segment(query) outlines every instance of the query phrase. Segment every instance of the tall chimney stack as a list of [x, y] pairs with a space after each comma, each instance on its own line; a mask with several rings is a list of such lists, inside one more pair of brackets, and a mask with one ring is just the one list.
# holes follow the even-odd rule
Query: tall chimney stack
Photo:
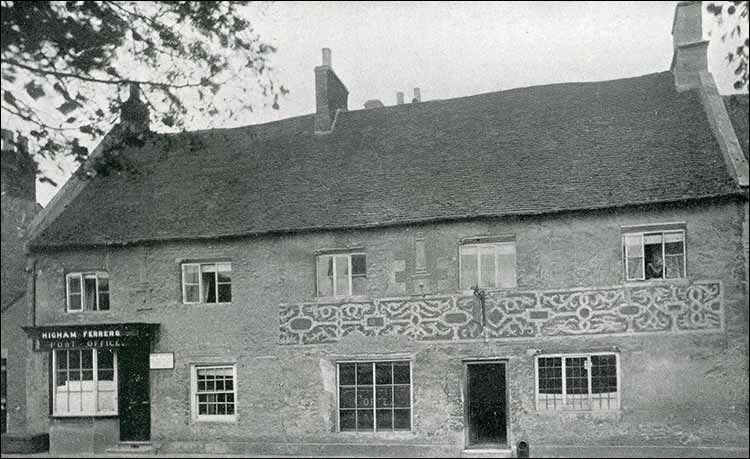
[[707, 61], [707, 53], [708, 41], [703, 39], [702, 22], [702, 1], [682, 1], [677, 4], [672, 28], [673, 42], [673, 59], [671, 67], [674, 76], [676, 89], [680, 92], [698, 87], [700, 83], [699, 72], [708, 70]]
[[413, 90], [414, 96], [412, 101], [413, 103], [417, 103], [421, 102], [421, 95], [420, 88], [416, 87]]
[[401, 105], [404, 104], [404, 93], [400, 91], [396, 93], [397, 103], [397, 105]]
[[150, 122], [149, 110], [145, 103], [140, 100], [140, 89], [138, 83], [130, 83], [130, 94], [128, 99], [121, 106], [120, 118], [122, 123], [127, 125], [131, 132], [135, 132], [140, 133], [148, 131]]
[[328, 132], [332, 130], [337, 110], [347, 111], [348, 105], [348, 90], [338, 77], [333, 70], [331, 63], [332, 62], [331, 51], [329, 48], [322, 48], [322, 65], [315, 68], [316, 111], [314, 125], [315, 132]]
[[36, 164], [29, 153], [27, 138], [19, 135], [14, 142], [14, 135], [12, 131], [2, 128], [1, 163], [1, 193], [4, 199], [8, 197], [18, 198], [36, 203]]

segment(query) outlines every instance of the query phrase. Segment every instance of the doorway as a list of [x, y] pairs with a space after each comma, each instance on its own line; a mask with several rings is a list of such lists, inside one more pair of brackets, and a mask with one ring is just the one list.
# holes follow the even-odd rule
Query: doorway
[[149, 372], [149, 357], [148, 348], [144, 346], [123, 347], [118, 351], [119, 381], [119, 396], [118, 403], [119, 407], [120, 441], [142, 442], [150, 441], [150, 395]]
[[468, 429], [467, 446], [473, 448], [492, 448], [507, 447], [508, 414], [506, 368], [506, 363], [498, 361], [480, 361], [476, 362], [466, 362], [466, 417]]

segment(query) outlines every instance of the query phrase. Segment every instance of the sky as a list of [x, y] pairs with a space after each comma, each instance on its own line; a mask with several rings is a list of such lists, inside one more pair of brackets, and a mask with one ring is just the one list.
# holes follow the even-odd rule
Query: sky
[[[349, 91], [349, 110], [361, 109], [366, 100], [379, 99], [386, 105], [395, 105], [397, 91], [404, 91], [407, 102], [412, 99], [414, 87], [419, 87], [423, 101], [452, 98], [515, 88], [555, 83], [595, 81], [630, 77], [669, 70], [672, 56], [671, 29], [676, 2], [593, 2], [278, 2], [253, 5], [253, 27], [263, 40], [278, 48], [271, 61], [277, 80], [291, 91], [279, 101], [280, 109], [275, 111], [268, 104], [228, 124], [217, 126], [195, 125], [188, 128], [231, 127], [266, 122], [315, 112], [314, 67], [321, 64], [321, 47], [332, 49], [332, 66]], [[709, 66], [721, 93], [732, 93], [733, 75], [724, 58], [726, 51], [719, 39], [713, 39], [709, 48]], [[41, 164], [42, 169], [59, 183], [58, 187], [37, 183], [37, 200], [45, 206], [76, 167], [72, 162], [64, 164], [61, 172], [53, 164]], [[704, 14], [704, 38], [718, 35], [716, 20]]]

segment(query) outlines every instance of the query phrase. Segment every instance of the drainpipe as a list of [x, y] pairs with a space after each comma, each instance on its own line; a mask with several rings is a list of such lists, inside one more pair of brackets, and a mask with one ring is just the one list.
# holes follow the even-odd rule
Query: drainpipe
[[27, 278], [27, 302], [31, 315], [31, 323], [32, 327], [36, 327], [36, 300], [35, 296], [36, 290], [36, 260], [33, 258], [28, 258], [26, 270]]
[[483, 336], [485, 341], [487, 341], [486, 330], [486, 306], [485, 308], [486, 291], [480, 289], [476, 286], [472, 288], [474, 295], [478, 297], [480, 301], [482, 317], [482, 330]]

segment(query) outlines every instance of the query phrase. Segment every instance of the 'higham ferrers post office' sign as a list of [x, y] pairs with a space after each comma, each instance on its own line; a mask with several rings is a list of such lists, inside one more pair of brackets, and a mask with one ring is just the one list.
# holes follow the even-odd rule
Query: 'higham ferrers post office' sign
[[157, 324], [124, 323], [122, 324], [76, 325], [63, 326], [65, 325], [30, 327], [24, 327], [25, 331], [35, 340], [34, 350], [45, 351], [55, 349], [80, 348], [115, 348], [136, 345], [150, 338]]

